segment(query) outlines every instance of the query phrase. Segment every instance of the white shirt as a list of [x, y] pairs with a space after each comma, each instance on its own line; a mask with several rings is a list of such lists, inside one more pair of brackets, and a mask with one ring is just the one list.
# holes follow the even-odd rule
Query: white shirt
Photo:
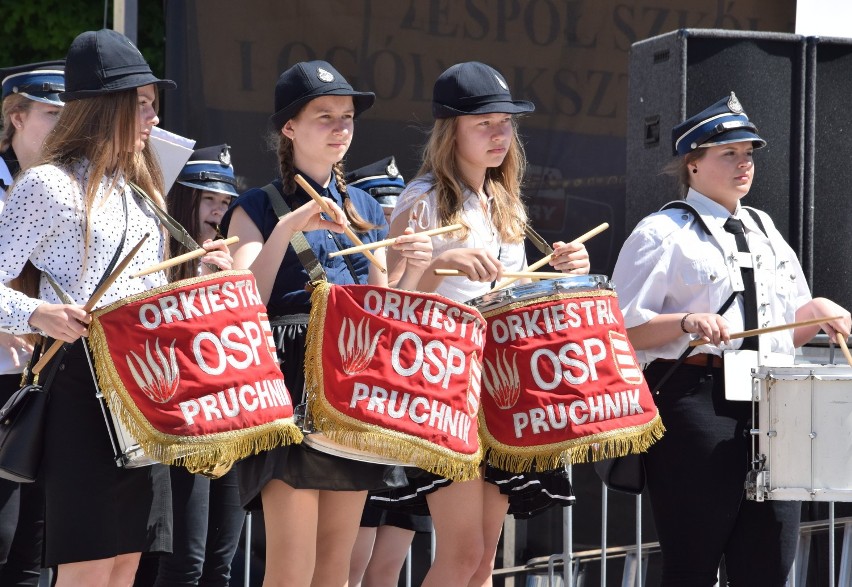
[[[0, 375], [4, 375], [21, 373], [29, 360], [32, 354], [24, 350], [23, 346], [17, 346], [14, 348], [0, 348]], [[4, 158], [0, 157], [0, 179], [6, 185], [11, 185], [13, 179]], [[6, 190], [0, 188], [0, 213], [2, 213], [6, 195]], [[12, 356], [13, 352], [18, 358], [18, 365], [15, 364]]]
[[[91, 296], [119, 245], [126, 226], [120, 192], [127, 194], [128, 213], [127, 234], [121, 257], [137, 244], [146, 232], [151, 234], [126, 269], [100, 300], [98, 307], [167, 283], [163, 271], [140, 278], [129, 277], [134, 273], [163, 259], [164, 244], [155, 215], [135, 197], [122, 179], [118, 181], [115, 188], [107, 192], [111, 178], [101, 178], [100, 187], [89, 218], [85, 219], [85, 186], [88, 180], [86, 163], [75, 163], [69, 172], [52, 165], [34, 167], [21, 174], [6, 200], [5, 208], [0, 216], [0, 281], [4, 284], [17, 276], [28, 259], [38, 268], [49, 272], [76, 304], [85, 304]], [[43, 276], [40, 283], [40, 299], [35, 299], [4, 286], [0, 286], [0, 330], [18, 334], [34, 332], [28, 323], [30, 315], [42, 302], [63, 303]], [[84, 247], [85, 223], [89, 221], [89, 244]]]
[[[719, 227], [723, 239], [721, 243], [706, 233], [692, 213], [679, 209], [669, 209], [652, 214], [640, 221], [621, 249], [613, 274], [613, 279], [626, 327], [631, 328], [646, 323], [657, 315], [684, 312], [717, 312], [733, 292], [740, 269], [730, 261], [737, 251], [734, 236], [721, 229], [730, 214], [726, 208], [694, 190], [690, 190], [686, 199], [700, 214], [706, 224]], [[743, 222], [750, 251], [755, 261], [755, 275], [759, 300], [758, 327], [794, 322], [796, 310], [811, 299], [801, 267], [794, 253], [766, 214], [759, 213], [768, 235], [763, 234], [751, 215], [738, 205], [735, 216]], [[664, 346], [637, 352], [638, 361], [646, 363], [658, 358], [676, 359], [691, 339], [685, 334]], [[792, 329], [761, 336], [761, 347], [768, 344], [768, 351], [792, 355], [794, 351]], [[743, 296], [738, 294], [736, 301], [724, 315], [732, 333], [744, 331]], [[715, 346], [703, 345], [695, 353], [721, 354], [722, 350]], [[732, 341], [732, 348], [740, 348], [741, 340]]]
[[[499, 259], [506, 271], [520, 271], [526, 266], [525, 250], [523, 240], [517, 243], [503, 243], [499, 233], [492, 225], [490, 215], [483, 210], [478, 196], [470, 191], [466, 191], [462, 205], [462, 220], [470, 229], [468, 237], [462, 241], [447, 235], [432, 236], [433, 258], [448, 250], [463, 248], [480, 248], [489, 250]], [[428, 229], [439, 227], [437, 196], [431, 189], [433, 182], [431, 174], [414, 179], [400, 195], [391, 217], [391, 222], [404, 213], [407, 218], [411, 208], [419, 200], [425, 200], [428, 205]], [[455, 301], [464, 302], [483, 295], [493, 287], [490, 283], [472, 281], [464, 277], [445, 277], [435, 292]]]

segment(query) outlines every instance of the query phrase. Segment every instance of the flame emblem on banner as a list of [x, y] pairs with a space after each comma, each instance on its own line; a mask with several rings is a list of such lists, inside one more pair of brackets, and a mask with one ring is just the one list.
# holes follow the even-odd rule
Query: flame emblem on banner
[[149, 399], [158, 403], [166, 403], [174, 396], [180, 383], [180, 374], [177, 363], [175, 351], [176, 339], [172, 343], [168, 350], [168, 358], [159, 344], [159, 339], [156, 339], [154, 346], [156, 357], [152, 353], [147, 339], [145, 345], [145, 361], [134, 352], [130, 350], [130, 355], [126, 357], [127, 364], [136, 383]]
[[374, 356], [379, 338], [385, 328], [381, 329], [371, 338], [370, 321], [363, 317], [356, 328], [351, 318], [344, 318], [338, 340], [338, 347], [345, 372], [351, 376], [365, 370]]
[[517, 364], [517, 353], [513, 354], [511, 365], [506, 356], [506, 351], [504, 348], [502, 360], [498, 351], [495, 355], [493, 363], [484, 357], [484, 368], [482, 374], [482, 380], [488, 392], [494, 400], [498, 407], [505, 410], [514, 407], [520, 396], [520, 379]]

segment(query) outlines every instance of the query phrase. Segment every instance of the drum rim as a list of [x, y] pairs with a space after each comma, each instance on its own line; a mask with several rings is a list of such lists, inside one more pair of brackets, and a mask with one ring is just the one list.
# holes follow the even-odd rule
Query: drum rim
[[[587, 274], [551, 279], [547, 279], [490, 292], [469, 300], [465, 303], [479, 310], [494, 305], [536, 298], [561, 291], [588, 291], [604, 289], [615, 290], [608, 275], [602, 274]], [[573, 284], [569, 287], [557, 287], [563, 284]]]

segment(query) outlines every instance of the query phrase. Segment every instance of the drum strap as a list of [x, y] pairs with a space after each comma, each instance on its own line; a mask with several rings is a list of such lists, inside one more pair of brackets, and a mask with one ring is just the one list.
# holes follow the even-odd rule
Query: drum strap
[[[688, 345], [685, 349], [674, 363], [672, 363], [670, 367], [657, 383], [651, 391], [652, 394], [656, 393], [663, 385], [674, 373], [693, 351], [697, 347], [693, 347]], [[728, 310], [736, 298], [739, 292], [733, 292], [723, 305], [718, 309], [717, 314], [721, 315]]]
[[544, 255], [549, 255], [554, 252], [551, 246], [529, 225], [526, 225], [525, 232], [526, 236], [539, 251]]
[[[290, 243], [296, 252], [297, 256], [308, 274], [310, 281], [327, 280], [326, 274], [321, 266], [302, 231], [295, 231], [292, 236]], [[291, 211], [282, 194], [274, 184], [270, 183], [262, 188], [266, 193], [276, 215], [280, 219]]]
[[129, 184], [131, 188], [147, 205], [157, 217], [173, 238], [189, 251], [193, 251], [201, 248], [194, 239], [182, 225], [164, 210], [139, 186], [131, 182]]

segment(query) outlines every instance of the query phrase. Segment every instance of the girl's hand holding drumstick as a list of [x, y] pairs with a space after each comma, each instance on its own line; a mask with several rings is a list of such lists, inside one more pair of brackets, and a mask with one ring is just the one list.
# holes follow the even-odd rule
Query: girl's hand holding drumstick
[[[575, 246], [581, 244], [600, 233], [609, 228], [609, 224], [605, 222], [580, 236], [569, 243], [556, 242], [553, 253], [544, 257], [537, 262], [527, 267], [524, 271], [535, 271], [540, 268], [549, 263], [558, 255], [559, 259], [554, 267], [558, 269], [564, 269], [573, 273], [573, 269], [579, 269], [582, 274], [582, 267], [574, 267], [574, 260], [579, 263], [588, 262], [588, 255], [585, 251], [585, 247], [580, 248]], [[497, 284], [489, 293], [506, 287], [521, 278], [508, 278]]]
[[[330, 218], [336, 218], [334, 213], [327, 203], [300, 174], [295, 174], [295, 180], [310, 196]], [[345, 223], [343, 227], [344, 234], [356, 245], [364, 245], [359, 238]], [[363, 253], [371, 263], [379, 269], [383, 273], [387, 273], [386, 269], [378, 259], [368, 251], [364, 251]]]

